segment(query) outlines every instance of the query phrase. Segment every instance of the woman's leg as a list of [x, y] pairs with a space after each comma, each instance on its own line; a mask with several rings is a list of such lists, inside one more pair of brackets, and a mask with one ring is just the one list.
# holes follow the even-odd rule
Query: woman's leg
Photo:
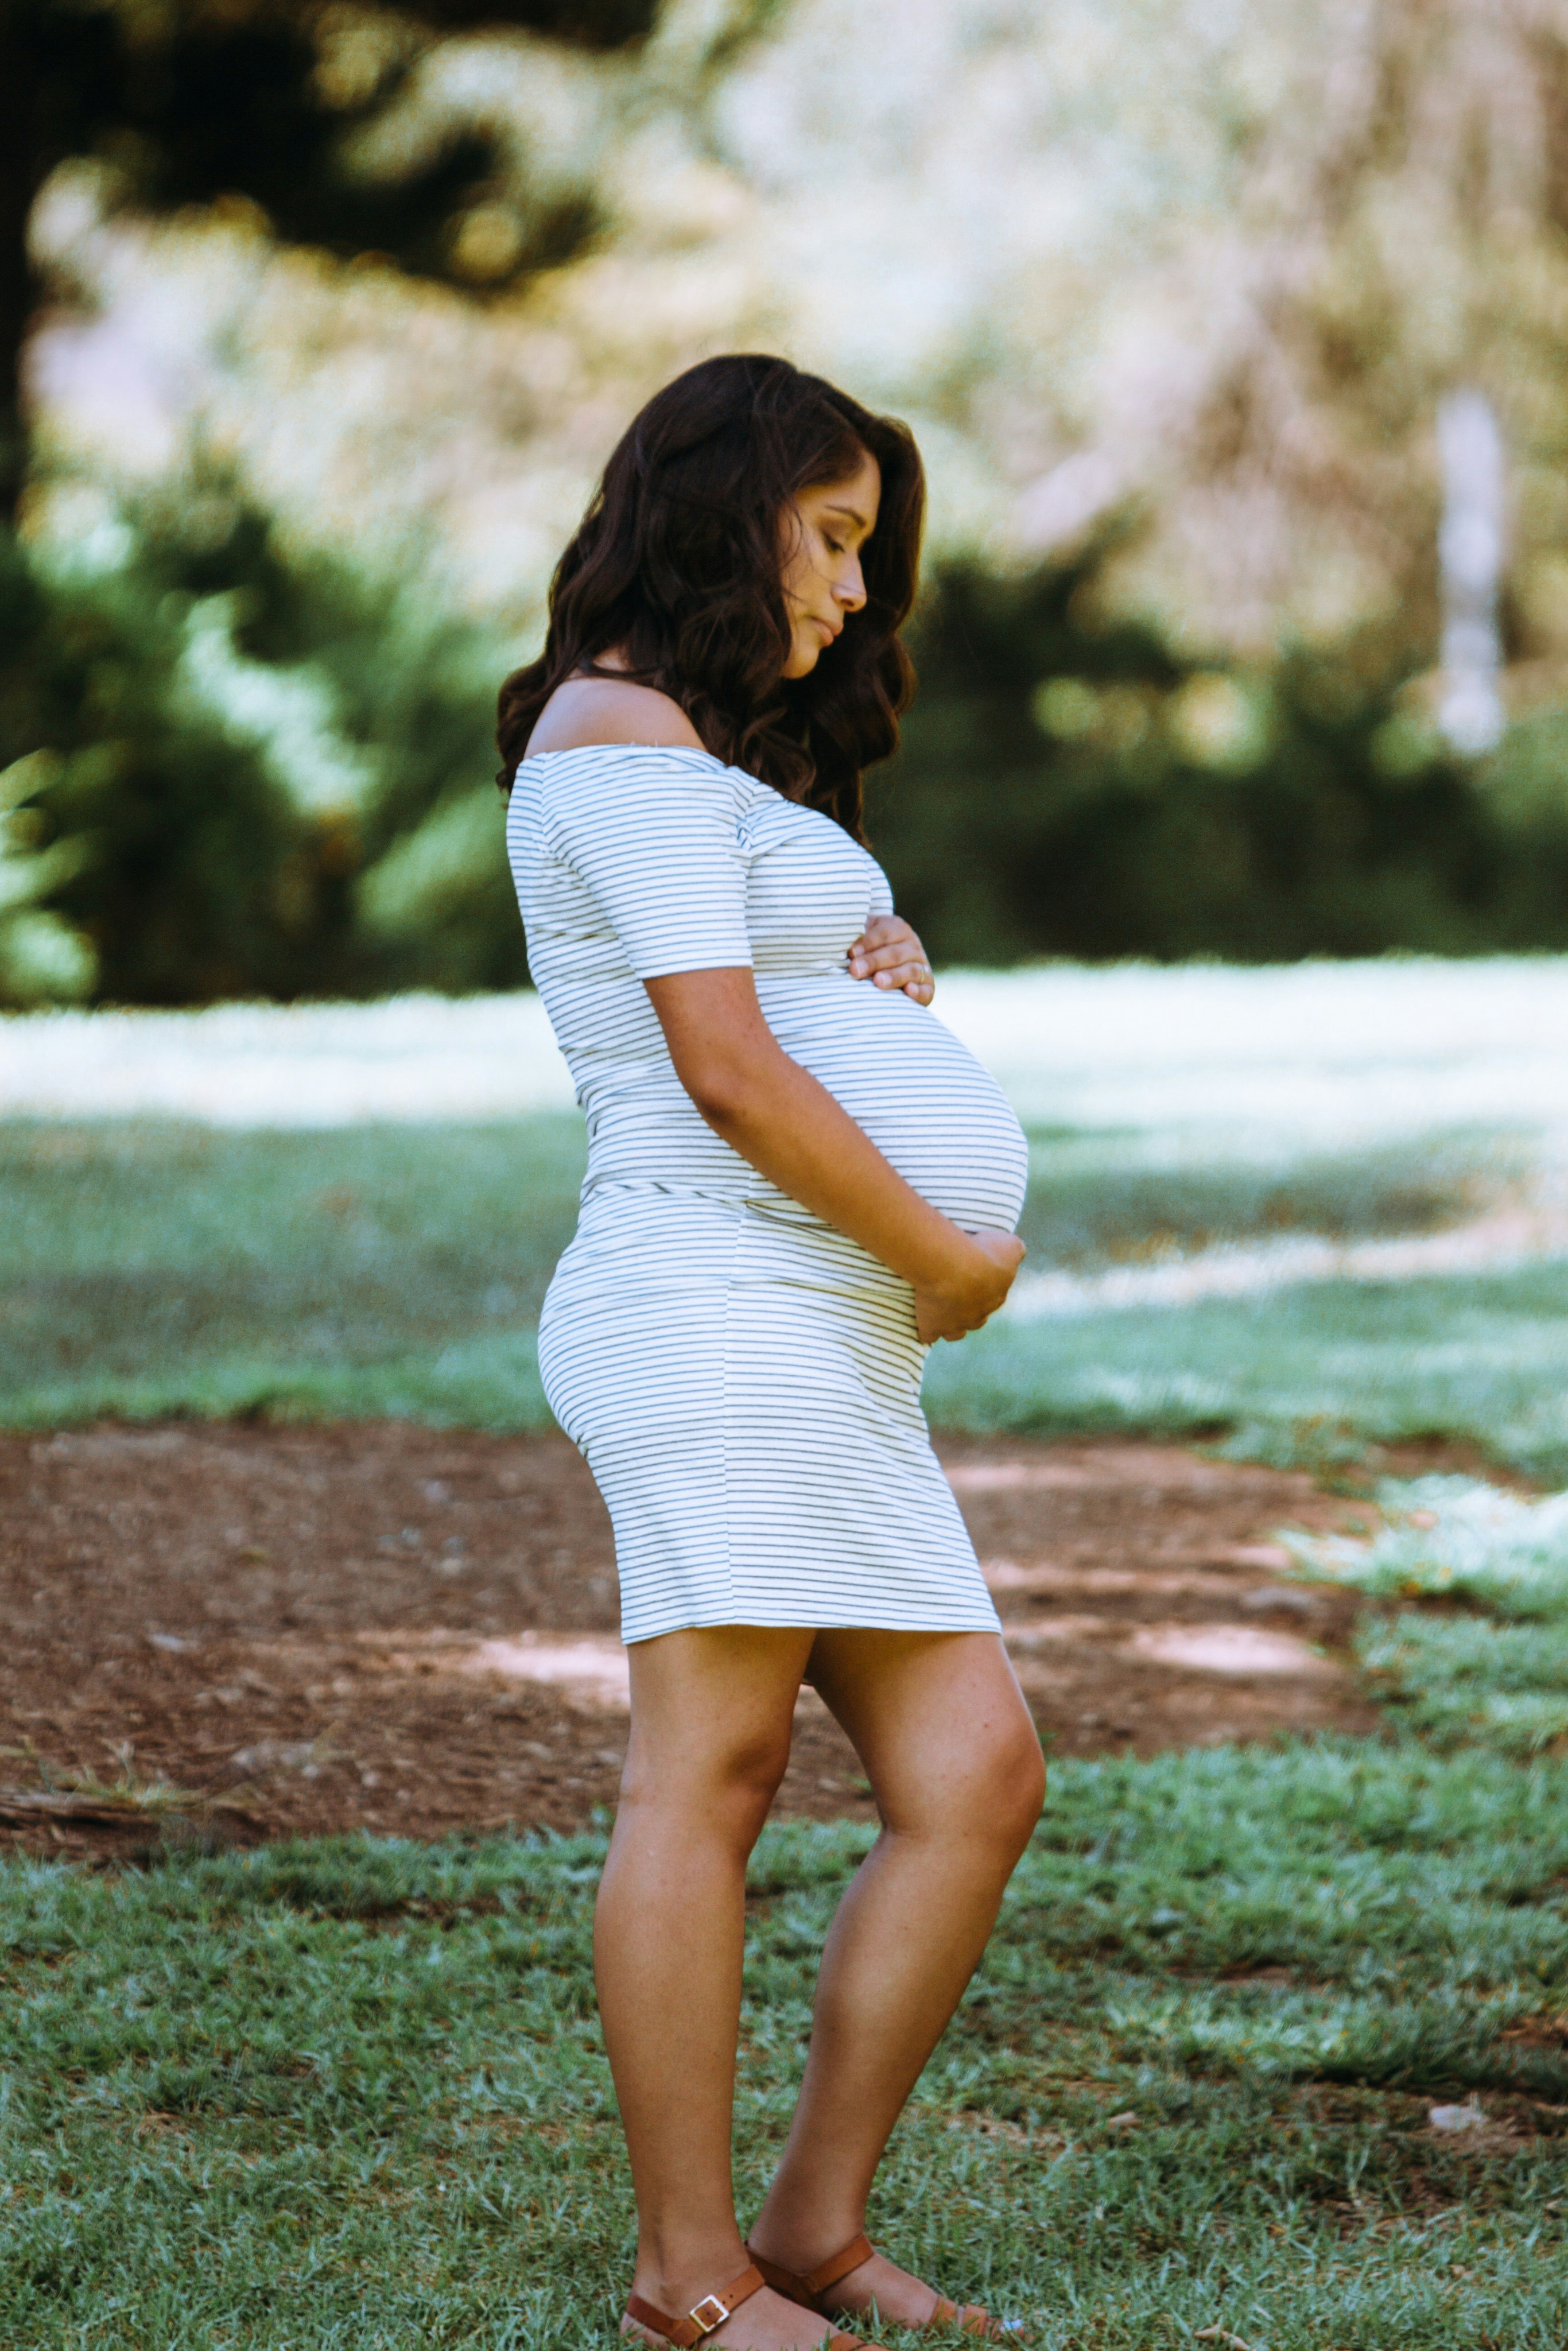
[[[869, 1772], [883, 1829], [841, 1904], [824, 1950], [805, 2075], [785, 2152], [750, 2240], [763, 2255], [798, 2272], [813, 2269], [861, 2232], [870, 2184], [894, 2125], [985, 1949], [1006, 1884], [1038, 1818], [1044, 1792], [1044, 1767], [1037, 1734], [999, 1638], [991, 1635], [915, 1635], [837, 1629], [818, 1635], [808, 1675], [847, 1732]], [[833, 2292], [852, 2310], [876, 2304], [886, 2320], [920, 2325], [932, 2314], [932, 2291], [881, 2257], [848, 2275]]]
[[[748, 2264], [734, 2213], [731, 2164], [732, 2105], [742, 1970], [745, 1865], [788, 1761], [793, 1708], [814, 1635], [809, 1631], [720, 1626], [678, 1632], [631, 1646], [632, 1732], [619, 1809], [595, 1915], [596, 1976], [604, 2035], [631, 2158], [640, 2228], [634, 2292], [674, 2317], [729, 2283]], [[782, 2351], [820, 2342], [827, 2331], [820, 2319], [768, 2292], [751, 2299], [713, 2339], [750, 2351]]]

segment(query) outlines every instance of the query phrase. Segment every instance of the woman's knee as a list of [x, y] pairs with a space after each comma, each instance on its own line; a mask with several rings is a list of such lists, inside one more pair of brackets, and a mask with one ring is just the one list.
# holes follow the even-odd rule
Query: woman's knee
[[694, 1724], [675, 1741], [639, 1738], [635, 1723], [620, 1793], [622, 1803], [697, 1816], [720, 1833], [748, 1840], [755, 1839], [786, 1771], [789, 1757], [789, 1727], [747, 1726], [727, 1732]]
[[1020, 1704], [1018, 1716], [976, 1729], [960, 1755], [947, 1754], [890, 1793], [882, 1805], [889, 1827], [940, 1837], [976, 1853], [985, 1852], [1011, 1866], [1026, 1845], [1040, 1817], [1045, 1794], [1045, 1762], [1033, 1722]]
[[1021, 1719], [998, 1727], [975, 1757], [976, 1783], [970, 1793], [971, 1821], [1003, 1846], [1020, 1852], [1039, 1821], [1044, 1802], [1046, 1780], [1045, 1763], [1040, 1740], [1031, 1719], [1020, 1709]]

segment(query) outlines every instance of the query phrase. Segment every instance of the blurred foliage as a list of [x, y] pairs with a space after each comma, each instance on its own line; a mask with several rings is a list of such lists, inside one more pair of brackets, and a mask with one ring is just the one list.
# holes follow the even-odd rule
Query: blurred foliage
[[[505, 653], [487, 631], [423, 593], [416, 550], [401, 584], [378, 584], [347, 563], [295, 552], [221, 480], [183, 499], [147, 496], [69, 561], [0, 543], [0, 1002], [80, 998], [151, 1003], [517, 986], [528, 976], [492, 774], [491, 701]], [[1094, 619], [1092, 560], [1010, 581], [952, 566], [936, 576], [916, 626], [923, 685], [897, 761], [871, 785], [871, 831], [901, 904], [941, 962], [998, 965], [1030, 956], [1277, 959], [1406, 950], [1469, 953], [1568, 945], [1568, 808], [1558, 786], [1563, 719], [1521, 724], [1485, 766], [1458, 764], [1396, 679], [1292, 654], [1270, 673], [1183, 664], [1146, 629]]]
[[[0, 997], [16, 1003], [91, 993], [105, 1000], [175, 1004], [229, 997], [370, 993], [415, 981], [454, 990], [517, 985], [526, 974], [521, 939], [500, 849], [501, 814], [490, 778], [489, 699], [495, 657], [472, 631], [423, 614], [417, 595], [378, 590], [321, 559], [291, 562], [256, 514], [213, 489], [196, 506], [139, 513], [112, 559], [50, 572], [13, 538], [0, 539], [0, 757], [16, 808], [0, 871]], [[8, 956], [5, 944], [22, 914], [29, 925]]]
[[1375, 658], [1287, 652], [1270, 670], [1180, 663], [1152, 630], [1123, 620], [1102, 623], [1095, 595], [1100, 554], [1012, 580], [950, 566], [931, 585], [914, 637], [922, 685], [898, 759], [872, 783], [870, 827], [901, 905], [940, 961], [998, 965], [1040, 954], [1081, 957], [1217, 956], [1259, 961], [1406, 950], [1458, 954], [1568, 945], [1568, 801], [1551, 768], [1563, 721], [1521, 728], [1486, 767], [1471, 768], [1449, 752], [1401, 678]]
[[[417, 0], [410, 10], [293, 0], [15, 0], [0, 12], [0, 357], [9, 386], [31, 317], [35, 446], [19, 541], [0, 549], [0, 1000], [189, 1000], [515, 984], [526, 969], [490, 777], [490, 705], [592, 466], [640, 398], [699, 349], [766, 337], [883, 385], [928, 444], [944, 551], [915, 632], [924, 687], [894, 768], [873, 781], [870, 829], [904, 908], [939, 960], [1469, 953], [1568, 945], [1568, 518], [1561, 360], [1568, 255], [1562, 156], [1568, 46], [1521, 0], [1247, 12], [1223, 30], [1199, 7], [1061, 1], [975, 32], [956, 0], [929, 9], [889, 83], [894, 0], [834, 13], [816, 0]], [[1458, 762], [1428, 719], [1437, 619], [1433, 406], [1458, 381], [1487, 389], [1506, 428], [1515, 491], [1505, 648], [1522, 716], [1484, 766]], [[918, 262], [919, 300], [885, 299], [887, 254]]]
[[462, 281], [556, 265], [582, 246], [595, 226], [592, 204], [581, 199], [545, 205], [530, 219], [508, 211], [504, 270], [475, 269], [472, 254], [483, 239], [463, 229], [507, 183], [507, 138], [494, 122], [466, 121], [367, 166], [365, 142], [389, 108], [402, 102], [426, 54], [445, 39], [479, 31], [538, 33], [588, 50], [612, 49], [646, 36], [653, 12], [649, 0], [426, 0], [413, 12], [350, 8], [319, 0], [8, 0], [0, 14], [0, 461], [12, 473], [20, 440], [14, 420], [18, 359], [39, 289], [30, 282], [24, 252], [27, 218], [38, 190], [62, 161], [90, 158], [110, 173], [117, 203], [156, 211], [238, 202], [287, 239], [350, 258], [373, 252], [414, 275]]

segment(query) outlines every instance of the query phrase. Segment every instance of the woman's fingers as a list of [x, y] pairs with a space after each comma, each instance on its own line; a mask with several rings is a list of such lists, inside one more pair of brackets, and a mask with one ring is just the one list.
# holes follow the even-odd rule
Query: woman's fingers
[[849, 951], [848, 966], [852, 977], [869, 980], [883, 989], [902, 989], [922, 1004], [929, 1004], [935, 993], [934, 978], [919, 938], [909, 925], [897, 916], [874, 916]]
[[902, 989], [918, 1001], [929, 1004], [934, 995], [934, 982], [928, 967], [921, 963], [908, 962], [879, 969], [871, 976], [873, 986], [884, 989]]
[[921, 1343], [929, 1344], [939, 1339], [956, 1340], [982, 1326], [1003, 1305], [1026, 1252], [1024, 1244], [1010, 1231], [984, 1228], [972, 1230], [970, 1236], [991, 1263], [992, 1276], [981, 1284], [956, 1292], [915, 1291], [916, 1329]]

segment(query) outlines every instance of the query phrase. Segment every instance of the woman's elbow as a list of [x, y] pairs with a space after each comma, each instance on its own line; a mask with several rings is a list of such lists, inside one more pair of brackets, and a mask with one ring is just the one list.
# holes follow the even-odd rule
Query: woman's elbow
[[722, 1133], [745, 1122], [756, 1105], [758, 1092], [758, 1072], [737, 1057], [721, 1053], [682, 1058], [677, 1063], [677, 1074], [687, 1094], [704, 1120]]
[[750, 1091], [742, 1074], [721, 1065], [678, 1071], [684, 1087], [696, 1110], [706, 1123], [722, 1132], [743, 1118]]

